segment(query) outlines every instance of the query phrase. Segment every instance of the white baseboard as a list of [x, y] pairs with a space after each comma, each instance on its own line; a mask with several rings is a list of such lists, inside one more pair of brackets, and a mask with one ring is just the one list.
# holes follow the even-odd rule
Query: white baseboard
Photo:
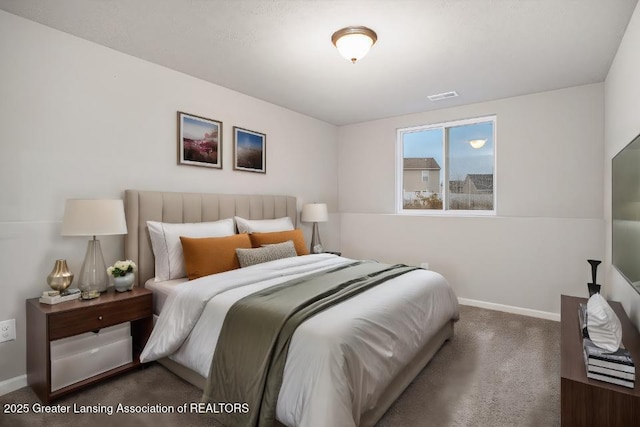
[[458, 298], [458, 302], [462, 305], [472, 306], [476, 307], [522, 315], [539, 318], [556, 321], [560, 322], [560, 314], [524, 308], [475, 300], [463, 298]]
[[0, 382], [0, 396], [4, 395], [24, 387], [27, 386], [27, 378], [26, 374], [16, 377]]

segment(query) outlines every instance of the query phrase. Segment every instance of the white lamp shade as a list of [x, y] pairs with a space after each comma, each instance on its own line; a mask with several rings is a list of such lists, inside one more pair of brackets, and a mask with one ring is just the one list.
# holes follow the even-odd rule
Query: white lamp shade
[[374, 42], [369, 36], [362, 34], [347, 34], [338, 39], [335, 44], [338, 51], [343, 57], [353, 62], [361, 59], [368, 53]]
[[121, 200], [98, 200], [76, 199], [67, 199], [65, 205], [65, 211], [62, 226], [61, 235], [66, 236], [87, 236], [110, 235], [127, 234], [127, 229], [123, 201]]
[[301, 221], [304, 222], [328, 222], [328, 214], [327, 205], [323, 203], [313, 203], [311, 204], [306, 204], [302, 206]]

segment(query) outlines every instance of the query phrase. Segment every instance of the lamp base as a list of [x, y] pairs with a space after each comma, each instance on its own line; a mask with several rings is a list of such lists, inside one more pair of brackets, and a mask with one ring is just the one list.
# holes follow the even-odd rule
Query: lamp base
[[[96, 292], [100, 293], [106, 291], [109, 281], [106, 271], [106, 267], [102, 253], [100, 243], [95, 237], [88, 242], [87, 252], [80, 273], [77, 288], [81, 290], [83, 299], [91, 299]], [[86, 294], [90, 298], [85, 298]]]
[[92, 290], [88, 291], [82, 291], [81, 294], [81, 300], [89, 300], [94, 299], [100, 296], [101, 295], [100, 291], [95, 290]]
[[311, 239], [310, 252], [313, 254], [323, 253], [324, 251], [320, 238], [318, 228], [318, 223], [314, 221], [313, 225], [312, 240]]

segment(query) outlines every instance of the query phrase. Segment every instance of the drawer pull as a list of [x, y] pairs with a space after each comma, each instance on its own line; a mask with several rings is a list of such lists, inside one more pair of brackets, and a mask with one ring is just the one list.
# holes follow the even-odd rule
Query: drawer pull
[[103, 320], [103, 316], [99, 316], [98, 319], [99, 320]]

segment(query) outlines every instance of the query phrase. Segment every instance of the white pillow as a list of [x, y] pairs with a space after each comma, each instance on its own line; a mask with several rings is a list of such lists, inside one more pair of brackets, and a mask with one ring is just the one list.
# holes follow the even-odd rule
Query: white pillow
[[294, 227], [290, 217], [284, 217], [276, 219], [256, 220], [249, 220], [236, 216], [235, 219], [239, 233], [269, 232], [273, 232], [294, 230]]
[[587, 303], [587, 328], [591, 341], [597, 346], [611, 352], [617, 351], [622, 341], [622, 335], [621, 322], [613, 310], [604, 298], [598, 292], [590, 297]]
[[180, 236], [196, 238], [203, 237], [223, 237], [235, 234], [235, 226], [232, 218], [222, 220], [213, 222], [191, 223], [165, 223], [153, 221], [147, 221], [148, 228], [155, 260], [155, 275], [156, 281], [160, 281], [183, 278], [186, 276], [182, 246], [180, 240]]

